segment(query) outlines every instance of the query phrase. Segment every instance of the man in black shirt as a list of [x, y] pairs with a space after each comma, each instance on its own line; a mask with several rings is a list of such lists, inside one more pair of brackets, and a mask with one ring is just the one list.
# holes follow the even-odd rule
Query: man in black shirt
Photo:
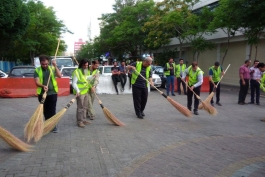
[[[137, 62], [127, 67], [128, 70], [131, 69], [133, 70], [131, 81], [132, 87], [133, 100], [134, 104], [135, 112], [137, 116], [139, 119], [143, 119], [143, 116], [145, 116], [144, 111], [147, 102], [148, 94], [148, 82], [144, 79], [145, 77], [153, 86], [152, 77], [151, 66], [150, 66], [152, 63], [152, 58], [148, 57], [147, 57], [142, 61], [144, 62]], [[144, 78], [142, 78], [138, 73], [140, 73]]]
[[120, 80], [119, 76], [120, 78], [120, 69], [117, 65], [117, 63], [115, 60], [113, 63], [114, 67], [111, 68], [112, 76], [113, 83], [117, 94], [118, 96], [119, 94], [117, 87], [117, 84]]

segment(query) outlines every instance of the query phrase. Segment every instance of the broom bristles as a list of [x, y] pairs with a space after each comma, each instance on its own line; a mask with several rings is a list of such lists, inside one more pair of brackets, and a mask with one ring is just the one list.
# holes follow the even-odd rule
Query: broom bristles
[[124, 126], [124, 123], [123, 123], [117, 118], [105, 107], [102, 108], [102, 109], [105, 116], [110, 122], [118, 126]]
[[202, 104], [205, 111], [206, 110], [209, 114], [213, 115], [217, 115], [218, 112], [217, 111], [214, 107], [209, 104], [204, 102], [205, 101], [201, 101]]
[[30, 119], [27, 123], [24, 129], [24, 136], [26, 139], [28, 143], [34, 136], [34, 132], [37, 122], [40, 116], [42, 119], [43, 113], [43, 104], [39, 104], [39, 105], [34, 113]]
[[49, 134], [48, 133], [52, 130], [53, 130], [55, 126], [56, 126], [67, 110], [75, 101], [77, 99], [73, 98], [62, 110], [44, 122], [44, 124], [43, 135]]
[[37, 122], [34, 130], [34, 141], [37, 142], [40, 140], [43, 135], [44, 123], [43, 119], [43, 115], [41, 116], [39, 116], [37, 121], [35, 122]]
[[8, 144], [13, 148], [20, 151], [27, 152], [32, 150], [30, 149], [34, 146], [28, 145], [30, 144], [25, 143], [16, 137], [8, 131], [0, 126], [0, 137]]
[[43, 135], [49, 134], [48, 133], [52, 130], [53, 130], [55, 126], [56, 126], [67, 110], [68, 109], [64, 108], [62, 110], [50, 118], [44, 122], [44, 124]]
[[167, 98], [166, 99], [180, 112], [187, 117], [191, 117], [192, 115], [192, 113], [189, 109], [173, 100], [173, 99], [167, 96]]
[[[214, 92], [211, 92], [208, 96], [204, 101], [206, 103], [210, 104], [210, 102], [214, 95]], [[202, 104], [201, 102], [198, 107], [200, 109], [204, 109], [203, 105]]]

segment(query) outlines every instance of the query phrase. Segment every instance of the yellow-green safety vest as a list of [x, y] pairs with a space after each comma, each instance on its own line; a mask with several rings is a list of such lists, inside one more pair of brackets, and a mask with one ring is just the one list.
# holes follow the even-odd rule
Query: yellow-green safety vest
[[[164, 71], [164, 74], [167, 76], [171, 75], [170, 74], [170, 69], [169, 71], [170, 64], [169, 63], [165, 64], [167, 65], [167, 71]], [[172, 63], [173, 69], [174, 70], [173, 72], [175, 75], [175, 63]]]
[[[57, 94], [58, 92], [58, 87], [57, 82], [56, 80], [53, 71], [54, 73], [55, 69], [56, 68], [48, 66], [48, 68], [51, 74], [51, 78], [50, 76], [51, 81], [49, 82], [52, 82], [54, 89], [56, 92]], [[35, 71], [37, 72], [37, 75], [38, 73], [40, 83], [43, 84], [43, 74], [42, 69], [43, 68], [39, 67], [38, 68], [37, 67]], [[41, 94], [42, 88], [43, 87], [38, 87], [37, 90], [37, 94]]]
[[213, 82], [219, 82], [221, 78], [220, 79], [221, 69], [219, 66], [217, 70], [213, 67], [215, 66], [213, 66], [209, 68], [210, 71], [211, 69], [213, 73], [212, 78]]
[[189, 80], [188, 81], [189, 86], [191, 86], [195, 85], [198, 81], [197, 77], [198, 77], [199, 72], [202, 72], [203, 75], [204, 72], [198, 67], [195, 73], [194, 72], [192, 69], [192, 66], [189, 66], [188, 69]]
[[[141, 72], [142, 66], [142, 62], [136, 62], [136, 70], [138, 73], [134, 72], [132, 73], [131, 84], [134, 84], [136, 81], [139, 75], [137, 74], [140, 73]], [[147, 81], [149, 79], [149, 75], [151, 68], [151, 66], [148, 66], [146, 69], [146, 77]], [[146, 85], [148, 88], [148, 83], [146, 80]]]
[[[87, 93], [89, 89], [89, 84], [86, 78], [86, 76], [89, 76], [90, 74], [90, 70], [88, 70], [88, 74], [86, 75], [85, 76], [82, 72], [82, 69], [77, 68], [77, 70], [76, 68], [72, 74], [72, 78], [75, 74], [78, 80], [77, 83], [77, 87], [79, 88], [81, 96], [82, 95], [83, 95]], [[76, 94], [76, 90], [74, 88], [73, 93]]]
[[[93, 87], [94, 83], [94, 79], [92, 79], [89, 84], [89, 89]], [[96, 69], [94, 71], [93, 70], [91, 75], [95, 75], [99, 73], [99, 71], [100, 70]]]
[[265, 92], [265, 74], [263, 74], [260, 82], [260, 88], [263, 89], [261, 90]]
[[186, 68], [186, 64], [182, 64], [182, 66], [180, 66], [180, 64], [176, 65], [176, 74], [175, 72], [176, 77], [180, 77], [180, 67], [182, 68], [182, 72], [184, 72]]

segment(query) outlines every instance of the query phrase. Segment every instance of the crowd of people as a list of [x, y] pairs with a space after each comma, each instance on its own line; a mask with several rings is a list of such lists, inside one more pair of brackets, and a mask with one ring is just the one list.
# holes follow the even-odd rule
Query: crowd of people
[[[145, 114], [144, 112], [148, 97], [148, 84], [153, 86], [151, 65], [153, 61], [151, 57], [147, 57], [141, 61], [137, 61], [126, 66], [124, 60], [119, 67], [116, 61], [113, 63], [113, 67], [111, 68], [112, 76], [112, 80], [117, 94], [119, 94], [116, 83], [121, 82], [121, 92], [124, 92], [124, 87], [127, 81], [127, 74], [129, 78], [130, 86], [132, 90], [133, 103], [136, 116], [140, 119], [144, 118]], [[99, 65], [98, 61], [92, 61], [90, 67], [87, 59], [82, 59], [79, 64], [78, 68], [72, 74], [72, 81], [73, 91], [76, 96], [77, 107], [76, 116], [77, 126], [82, 128], [91, 123], [91, 122], [86, 119], [95, 120], [95, 112], [93, 106], [93, 104], [95, 97], [96, 88], [99, 83]], [[201, 88], [203, 81], [204, 72], [199, 67], [197, 62], [193, 61], [189, 67], [184, 64], [183, 59], [179, 59], [179, 63], [175, 65], [173, 58], [169, 58], [168, 62], [164, 65], [164, 74], [167, 78], [167, 87], [166, 91], [168, 97], [170, 92], [172, 96], [175, 96], [174, 87], [175, 77], [177, 80], [178, 94], [181, 95], [181, 89], [187, 97], [187, 108], [192, 111], [193, 96], [194, 97], [193, 114], [198, 115], [199, 98], [196, 95], [200, 96]], [[61, 74], [54, 59], [51, 66], [49, 64], [49, 56], [41, 55], [39, 58], [41, 67], [36, 68], [34, 76], [37, 88], [38, 99], [40, 103], [44, 93], [47, 93], [43, 111], [45, 119], [46, 120], [50, 118], [56, 114], [56, 107], [58, 87], [55, 77], [61, 77]], [[265, 64], [255, 60], [253, 66], [250, 68], [251, 60], [246, 60], [244, 64], [239, 69], [239, 79], [240, 89], [238, 99], [238, 105], [253, 104], [260, 105], [260, 88], [265, 92], [265, 75], [262, 74], [265, 70]], [[215, 62], [213, 66], [209, 67], [208, 73], [209, 77], [209, 93], [215, 91], [216, 95], [216, 105], [221, 106], [220, 99], [220, 94], [221, 86], [220, 82], [225, 73], [219, 62]], [[251, 98], [249, 103], [244, 102], [250, 85], [251, 91]], [[214, 106], [214, 101], [212, 97], [211, 102], [212, 106]], [[55, 133], [58, 131], [56, 126], [53, 131]]]

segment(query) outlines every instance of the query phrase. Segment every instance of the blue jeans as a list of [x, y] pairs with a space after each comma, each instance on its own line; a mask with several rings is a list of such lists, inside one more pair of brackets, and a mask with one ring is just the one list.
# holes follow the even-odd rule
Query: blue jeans
[[174, 91], [174, 80], [175, 76], [173, 75], [169, 75], [171, 76], [167, 76], [167, 94], [169, 94], [170, 85], [171, 83], [171, 92], [173, 95]]

